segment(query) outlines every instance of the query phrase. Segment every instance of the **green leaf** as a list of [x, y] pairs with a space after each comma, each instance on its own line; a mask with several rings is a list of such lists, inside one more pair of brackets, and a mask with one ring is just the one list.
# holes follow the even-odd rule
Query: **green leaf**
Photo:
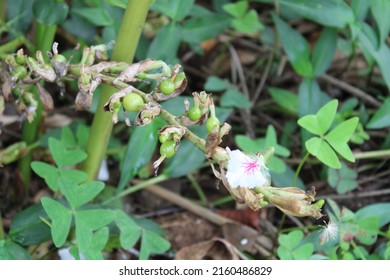
[[296, 260], [308, 260], [313, 253], [314, 251], [314, 245], [311, 243], [307, 243], [301, 246], [300, 246], [294, 250], [293, 249], [292, 255], [295, 261]]
[[57, 25], [61, 23], [65, 20], [67, 16], [69, 11], [69, 6], [65, 3], [60, 3], [54, 0], [35, 0], [32, 7], [33, 14], [37, 21], [43, 24], [48, 25]]
[[170, 23], [160, 29], [151, 44], [147, 53], [147, 57], [154, 57], [152, 58], [163, 60], [168, 63], [172, 63], [176, 60], [176, 56], [179, 46], [181, 42], [182, 35], [182, 31], [181, 26]]
[[302, 231], [298, 230], [293, 230], [295, 231], [292, 231], [287, 234], [281, 234], [278, 239], [279, 244], [287, 249], [291, 251], [298, 246], [301, 241], [302, 241], [303, 237], [304, 236]]
[[382, 75], [389, 90], [390, 88], [390, 47], [386, 44], [382, 44], [378, 46], [378, 39], [376, 35], [374, 30], [369, 26], [367, 24], [363, 24], [363, 31], [358, 34], [358, 37], [363, 50], [367, 51], [375, 60], [379, 67]]
[[9, 238], [23, 246], [27, 246], [39, 244], [49, 240], [51, 236], [50, 229], [41, 219], [41, 217], [47, 219], [47, 216], [41, 204], [35, 204], [19, 212], [13, 217], [10, 228], [9, 234]]
[[329, 185], [336, 189], [338, 194], [343, 194], [349, 191], [356, 189], [358, 185], [356, 180], [357, 176], [357, 172], [352, 169], [348, 168], [348, 167], [345, 163], [341, 162], [341, 169], [336, 170], [334, 169], [329, 169], [328, 172], [328, 178], [327, 178]]
[[109, 224], [110, 223], [115, 219], [116, 215], [115, 211], [108, 209], [89, 209], [87, 210], [77, 210], [75, 213], [75, 217], [85, 225], [88, 229], [93, 230], [91, 231], [97, 230]]
[[354, 163], [355, 159], [354, 156], [347, 143], [351, 138], [356, 128], [359, 121], [358, 117], [355, 117], [343, 122], [336, 127], [323, 138], [331, 145], [331, 147], [335, 150], [342, 156], [349, 161]]
[[293, 260], [293, 257], [291, 251], [286, 248], [281, 246], [277, 248], [277, 253], [280, 259], [283, 260]]
[[118, 7], [124, 9], [126, 9], [128, 1], [129, 0], [107, 0], [107, 3], [113, 6]]
[[51, 232], [54, 244], [58, 248], [62, 246], [65, 242], [67, 238], [71, 226], [72, 216], [72, 211], [53, 199], [45, 197], [44, 196], [41, 200], [42, 205], [46, 212], [48, 216], [52, 221], [51, 226]]
[[173, 20], [175, 21], [179, 21], [183, 19], [189, 14], [191, 10], [194, 5], [195, 0], [178, 1], [166, 0], [157, 0], [159, 1], [154, 1], [154, 2], [150, 9], [153, 11], [161, 13], [169, 17]]
[[72, 208], [75, 209], [85, 204], [93, 199], [102, 191], [104, 187], [104, 183], [97, 181], [90, 181], [86, 183], [79, 185], [73, 181], [65, 177], [61, 177], [57, 180], [61, 191], [67, 199]]
[[337, 169], [341, 168], [341, 165], [339, 159], [338, 159], [336, 154], [329, 145], [328, 143], [327, 143], [323, 140], [317, 137], [314, 137], [307, 141], [306, 141], [305, 145], [309, 153], [313, 155], [319, 159], [322, 162], [328, 166], [332, 168]]
[[239, 18], [233, 19], [232, 24], [233, 28], [238, 31], [244, 33], [253, 33], [260, 30], [264, 29], [263, 25], [260, 21], [257, 12], [254, 10], [250, 10], [249, 12], [245, 14], [242, 18]]
[[206, 15], [201, 17], [191, 18], [185, 21], [183, 25], [183, 30], [182, 34], [183, 36], [183, 40], [190, 43], [194, 43], [199, 44], [205, 40], [217, 37], [220, 34], [227, 28], [229, 27], [229, 18], [225, 16], [217, 14], [212, 13], [211, 15]]
[[60, 171], [61, 175], [68, 178], [78, 184], [85, 182], [88, 178], [87, 172], [86, 174], [85, 172], [78, 170], [69, 170], [65, 169]]
[[95, 26], [109, 26], [113, 24], [113, 20], [109, 14], [107, 10], [101, 7], [95, 7], [87, 8], [80, 7], [72, 9], [72, 13], [80, 16]]
[[118, 186], [118, 191], [122, 190], [128, 182], [130, 182], [141, 168], [145, 166], [150, 160], [154, 153], [156, 148], [158, 137], [158, 129], [162, 127], [161, 119], [154, 119], [150, 125], [144, 126], [140, 126], [135, 128], [132, 133], [128, 143], [126, 149], [125, 153], [121, 161], [120, 170], [121, 170], [121, 174]]
[[336, 50], [337, 42], [337, 31], [333, 28], [325, 28], [322, 32], [314, 48], [312, 59], [312, 63], [314, 70], [314, 76], [318, 77], [324, 74], [331, 64]]
[[139, 238], [141, 234], [141, 229], [133, 219], [128, 215], [124, 212], [120, 210], [116, 210], [116, 216], [115, 220], [116, 224], [120, 230], [120, 242], [122, 247], [126, 249], [130, 249], [131, 248], [135, 245]]
[[239, 91], [235, 87], [227, 90], [223, 95], [220, 100], [220, 105], [223, 107], [248, 108], [251, 108], [252, 104], [244, 95], [243, 93]]
[[87, 259], [96, 260], [103, 260], [104, 258], [102, 254], [102, 252], [104, 249], [107, 243], [109, 236], [109, 229], [108, 227], [104, 227], [93, 233], [92, 232], [92, 236], [91, 241], [88, 247], [88, 250], [84, 252], [85, 255]]
[[225, 11], [232, 16], [238, 18], [240, 18], [244, 16], [247, 10], [248, 6], [248, 2], [246, 1], [239, 1], [235, 3], [230, 3], [223, 5], [223, 10]]
[[377, 203], [369, 205], [359, 209], [355, 214], [356, 219], [358, 220], [369, 219], [378, 218], [379, 220], [379, 227], [382, 227], [387, 224], [390, 223], [390, 204], [389, 202], [386, 202], [382, 203]]
[[39, 176], [44, 179], [49, 188], [53, 190], [53, 191], [57, 191], [58, 187], [57, 180], [59, 176], [59, 170], [55, 167], [46, 163], [37, 161], [35, 161], [31, 163], [31, 167], [34, 172]]
[[72, 148], [76, 147], [77, 143], [76, 144], [76, 139], [70, 127], [67, 126], [63, 128], [62, 127], [60, 140], [66, 148]]
[[[34, 3], [34, 1], [18, 0], [15, 0], [7, 2], [7, 13], [8, 19], [12, 19], [9, 23], [13, 22], [12, 23], [12, 29], [21, 33], [25, 33], [31, 26], [31, 24], [33, 17], [32, 6]], [[11, 33], [10, 36], [11, 37], [15, 38], [15, 36], [11, 36]]]
[[219, 77], [213, 76], [209, 76], [204, 86], [204, 89], [210, 91], [221, 91], [226, 89], [232, 85], [227, 81], [228, 80], [217, 78]]
[[300, 117], [310, 114], [314, 114], [315, 113], [328, 102], [331, 100], [326, 94], [322, 92], [316, 80], [306, 78], [302, 80], [302, 81], [299, 87], [298, 98], [298, 111]]
[[17, 244], [13, 242], [10, 240], [0, 240], [0, 260], [31, 260], [33, 259], [31, 255], [25, 250]]
[[370, 120], [367, 125], [367, 128], [372, 129], [379, 129], [383, 128], [388, 127], [390, 126], [390, 98], [388, 97], [378, 111], [376, 111], [374, 115]]
[[241, 135], [236, 135], [235, 137], [235, 141], [239, 148], [244, 151], [254, 153], [260, 152], [261, 148], [256, 140], [254, 140], [247, 136]]
[[81, 162], [82, 161], [87, 158], [87, 154], [84, 151], [80, 150], [70, 150], [66, 149], [62, 142], [54, 138], [49, 138], [49, 148], [55, 162], [59, 167], [71, 166]]
[[338, 101], [334, 100], [324, 106], [318, 111], [316, 115], [308, 115], [303, 117], [298, 120], [298, 124], [310, 132], [316, 135], [323, 136], [329, 129], [335, 117], [337, 111]]
[[285, 89], [274, 88], [270, 87], [269, 90], [271, 96], [277, 104], [285, 110], [296, 115], [298, 112], [298, 99], [297, 95], [290, 91], [284, 90]]
[[313, 71], [310, 59], [310, 47], [309, 45], [303, 36], [292, 28], [290, 26], [277, 16], [273, 14], [272, 16], [283, 47], [295, 71], [300, 75], [306, 77], [310, 77], [313, 75]]
[[371, 6], [371, 11], [374, 18], [377, 24], [379, 31], [380, 36], [379, 45], [381, 45], [385, 42], [387, 37], [388, 37], [390, 29], [390, 17], [388, 16], [390, 13], [390, 1], [386, 0], [373, 0]]
[[149, 255], [152, 253], [161, 254], [168, 250], [170, 247], [170, 243], [159, 235], [155, 233], [152, 231], [147, 230], [143, 230], [142, 235], [141, 245], [140, 252], [140, 260], [144, 260], [148, 259]]
[[366, 18], [368, 11], [371, 5], [371, 0], [352, 0], [351, 3], [351, 7], [354, 13], [355, 17], [355, 19], [357, 22], [362, 21]]
[[326, 26], [341, 28], [345, 27], [348, 24], [354, 22], [354, 17], [353, 13], [351, 9], [344, 1], [334, 0], [329, 0], [325, 1], [321, 0], [279, 0], [279, 2], [282, 7], [285, 6], [297, 13], [301, 16]]

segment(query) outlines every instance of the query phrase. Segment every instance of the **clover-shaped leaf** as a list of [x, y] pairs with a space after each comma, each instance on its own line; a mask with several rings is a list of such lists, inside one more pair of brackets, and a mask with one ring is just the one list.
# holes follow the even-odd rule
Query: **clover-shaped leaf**
[[45, 197], [44, 196], [41, 200], [42, 205], [48, 216], [52, 220], [51, 227], [51, 232], [54, 243], [56, 247], [60, 247], [64, 244], [69, 233], [70, 228], [72, 219], [72, 211], [53, 199]]
[[58, 178], [58, 184], [61, 191], [67, 199], [72, 208], [75, 209], [81, 206], [90, 201], [94, 198], [103, 190], [104, 186], [103, 182], [92, 181], [79, 185], [74, 181], [68, 178], [63, 176], [63, 177]]
[[336, 152], [348, 161], [352, 162], [356, 161], [353, 154], [347, 143], [353, 135], [359, 122], [357, 117], [352, 118], [343, 122], [326, 134], [332, 124], [336, 114], [338, 101], [334, 100], [329, 102], [318, 111], [316, 115], [310, 115], [302, 117], [298, 120], [298, 124], [310, 132], [320, 137], [313, 137], [306, 142], [305, 145], [309, 153], [313, 155], [329, 167], [337, 169], [341, 168], [340, 162], [337, 156]]
[[348, 168], [348, 166], [344, 163], [340, 164], [342, 165], [341, 169], [337, 170], [333, 169], [329, 169], [328, 174], [328, 182], [332, 187], [336, 189], [339, 194], [343, 194], [356, 188], [357, 186], [356, 177], [357, 179], [357, 172], [352, 169]]
[[301, 244], [304, 235], [302, 231], [298, 230], [294, 230], [287, 234], [281, 234], [278, 239], [280, 245], [278, 249], [277, 248], [277, 253], [280, 258], [284, 260], [303, 260], [308, 259], [312, 254], [314, 250], [314, 244], [310, 243]]
[[87, 155], [84, 151], [75, 149], [76, 150], [67, 149], [64, 144], [60, 141], [54, 138], [49, 138], [49, 148], [54, 160], [58, 167], [71, 166], [76, 164], [79, 163], [85, 159], [86, 159]]

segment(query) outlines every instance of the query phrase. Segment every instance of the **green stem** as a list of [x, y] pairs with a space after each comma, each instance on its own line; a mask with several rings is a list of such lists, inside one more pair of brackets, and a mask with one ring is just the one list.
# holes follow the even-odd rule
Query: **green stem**
[[372, 158], [386, 158], [390, 157], [390, 151], [389, 149], [387, 150], [372, 151], [364, 152], [360, 152], [354, 153], [354, 155], [356, 160]]
[[[26, 142], [27, 146], [35, 142], [37, 138], [42, 118], [42, 103], [39, 97], [38, 91], [35, 86], [33, 90], [34, 97], [38, 102], [38, 106], [36, 111], [36, 115], [33, 121], [30, 123], [27, 121], [24, 122], [22, 132], [22, 140]], [[54, 40], [57, 25], [45, 25], [37, 22], [36, 45], [37, 49], [41, 50], [43, 54], [50, 50]], [[32, 158], [32, 149], [19, 161], [19, 167], [26, 194], [28, 193], [29, 186], [31, 175], [31, 170], [30, 166]], [[44, 58], [47, 59], [47, 58], [44, 54]]]
[[6, 12], [7, 4], [6, 6], [7, 1], [5, 0], [0, 0], [0, 23], [3, 24], [6, 20]]
[[305, 162], [309, 156], [310, 155], [309, 152], [307, 152], [304, 157], [301, 161], [296, 171], [292, 182], [292, 186], [295, 186], [299, 175], [302, 168]]
[[15, 50], [16, 49], [21, 46], [24, 42], [25, 41], [24, 36], [19, 36], [13, 40], [6, 43], [0, 46], [0, 53], [5, 53], [14, 52]]
[[202, 189], [192, 174], [187, 174], [187, 178], [188, 178], [190, 182], [197, 194], [199, 198], [201, 203], [203, 206], [207, 204], [207, 198], [205, 194], [202, 190]]
[[360, 249], [354, 241], [352, 239], [351, 244], [352, 246], [355, 250], [360, 256], [360, 257], [362, 260], [366, 260], [365, 256], [364, 255]]
[[[102, 108], [112, 94], [117, 91], [114, 87], [104, 86], [98, 105], [98, 110], [97, 110], [93, 120], [89, 139], [86, 150], [89, 156], [83, 164], [83, 170], [87, 172], [89, 179], [94, 179], [98, 172], [106, 150], [113, 126], [110, 114], [104, 112]], [[135, 0], [129, 0], [121, 25], [113, 51], [112, 60], [130, 63], [132, 62], [149, 8], [152, 0], [137, 1]]]
[[143, 189], [151, 185], [159, 183], [168, 179], [168, 175], [162, 174], [160, 175], [152, 178], [145, 181], [140, 182], [140, 183], [133, 186], [124, 190], [115, 196], [112, 197], [104, 201], [103, 201], [102, 205], [106, 205], [112, 202], [125, 196], [133, 193]]

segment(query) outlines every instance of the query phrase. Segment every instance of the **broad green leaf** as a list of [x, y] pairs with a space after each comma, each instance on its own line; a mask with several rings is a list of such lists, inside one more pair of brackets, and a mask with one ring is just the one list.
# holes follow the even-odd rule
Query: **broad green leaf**
[[308, 260], [313, 253], [314, 249], [314, 245], [311, 243], [307, 243], [301, 246], [300, 246], [294, 250], [293, 249], [292, 255], [295, 261], [296, 260]]
[[314, 114], [327, 103], [331, 100], [326, 94], [322, 92], [317, 81], [309, 78], [306, 78], [301, 81], [299, 88], [298, 97], [298, 112], [300, 117], [310, 114]]
[[221, 15], [212, 13], [212, 14], [199, 17], [191, 18], [187, 20], [183, 23], [183, 33], [182, 31], [183, 40], [190, 43], [194, 43], [198, 44], [208, 39], [214, 38], [221, 34], [225, 29], [229, 27], [229, 17]]
[[232, 27], [236, 30], [243, 33], [253, 33], [258, 31], [264, 29], [264, 25], [260, 22], [259, 17], [256, 11], [254, 10], [250, 10], [249, 12], [245, 14], [242, 18], [237, 18], [232, 20]]
[[330, 186], [331, 186], [336, 189], [338, 194], [343, 194], [349, 191], [356, 189], [358, 185], [356, 180], [357, 176], [357, 172], [352, 169], [349, 168], [345, 163], [341, 162], [342, 168], [337, 170], [333, 169], [329, 169], [328, 171], [328, 175], [327, 180]]
[[13, 217], [10, 228], [9, 234], [9, 238], [14, 241], [23, 246], [27, 246], [39, 244], [49, 240], [51, 236], [50, 229], [41, 219], [41, 217], [47, 219], [47, 216], [41, 204], [35, 204], [19, 212]]
[[107, 0], [107, 3], [113, 6], [118, 7], [124, 9], [126, 9], [128, 1], [129, 0]]
[[[12, 23], [12, 29], [21, 33], [23, 33], [30, 28], [31, 28], [31, 24], [33, 17], [32, 6], [34, 2], [35, 1], [18, 0], [14, 0], [12, 1], [7, 1], [7, 9], [8, 19], [12, 19], [9, 23], [13, 22]], [[15, 38], [15, 35], [10, 34], [10, 38]]]
[[130, 249], [131, 248], [135, 245], [139, 238], [141, 234], [141, 229], [133, 219], [128, 215], [124, 212], [120, 210], [116, 210], [116, 215], [115, 222], [116, 224], [120, 230], [120, 242], [122, 247], [126, 249]]
[[277, 248], [277, 253], [280, 259], [283, 260], [293, 260], [293, 257], [291, 251], [284, 247], [281, 246]]
[[268, 125], [266, 133], [265, 141], [264, 146], [261, 147], [262, 149], [270, 147], [274, 147], [275, 149], [275, 155], [277, 155], [285, 157], [289, 157], [290, 155], [290, 151], [277, 143], [277, 138], [276, 131], [273, 125]]
[[136, 127], [132, 132], [123, 157], [120, 166], [121, 174], [118, 186], [118, 191], [122, 190], [128, 182], [130, 182], [141, 168], [145, 166], [150, 160], [154, 153], [156, 148], [158, 137], [158, 131], [162, 125], [161, 119], [155, 118], [150, 125]]
[[66, 31], [70, 34], [76, 37], [86, 41], [91, 44], [95, 43], [94, 38], [97, 33], [97, 27], [79, 15], [76, 14], [72, 11], [77, 10], [78, 7], [83, 7], [82, 5], [78, 5], [74, 2], [72, 2], [71, 16], [61, 25], [64, 29]]
[[316, 135], [323, 136], [329, 129], [335, 117], [337, 111], [338, 101], [334, 100], [324, 106], [318, 111], [316, 115], [308, 115], [303, 117], [298, 120], [298, 124], [310, 132]]
[[76, 164], [79, 163], [85, 159], [86, 159], [87, 155], [84, 151], [80, 150], [70, 150], [66, 149], [63, 143], [58, 140], [54, 138], [49, 138], [49, 148], [55, 162], [59, 167], [71, 166]]
[[49, 218], [52, 220], [51, 227], [51, 231], [54, 244], [58, 248], [62, 246], [65, 242], [69, 233], [70, 228], [72, 219], [72, 211], [53, 199], [45, 197], [44, 196], [41, 200], [42, 205]]
[[357, 225], [361, 228], [362, 233], [357, 236], [357, 238], [361, 244], [366, 245], [373, 245], [377, 240], [378, 234], [380, 231], [379, 221], [378, 217], [369, 217], [371, 218], [360, 219], [357, 221]]
[[374, 218], [378, 218], [379, 220], [379, 227], [382, 227], [387, 224], [390, 223], [390, 203], [388, 202], [385, 202], [381, 203], [377, 203], [366, 206], [358, 210], [355, 214], [356, 219], [359, 220]]
[[27, 252], [27, 251], [17, 244], [10, 240], [0, 240], [0, 260], [31, 260], [33, 259], [30, 253]]
[[367, 125], [367, 128], [372, 129], [379, 129], [383, 128], [388, 127], [390, 126], [390, 98], [387, 98], [383, 104], [378, 111], [376, 111], [374, 115], [370, 120]]
[[304, 77], [309, 77], [313, 76], [313, 71], [310, 59], [310, 47], [309, 45], [303, 36], [292, 28], [290, 26], [277, 16], [273, 14], [272, 16], [283, 47], [295, 71], [300, 75]]
[[274, 88], [270, 87], [269, 90], [270, 94], [276, 103], [280, 106], [285, 110], [296, 115], [298, 112], [298, 99], [297, 95], [290, 91], [284, 90], [285, 89]]
[[286, 166], [285, 162], [278, 157], [277, 156], [273, 156], [269, 162], [267, 164], [267, 168], [268, 166], [269, 170], [275, 173], [284, 173], [286, 170]]
[[235, 87], [233, 88], [229, 88], [223, 95], [220, 100], [220, 105], [223, 107], [247, 108], [251, 108], [252, 104], [244, 95], [243, 93], [239, 91]]
[[60, 140], [63, 145], [68, 148], [73, 148], [77, 145], [75, 136], [72, 131], [70, 127], [67, 126], [63, 128], [62, 127]]
[[72, 9], [72, 13], [80, 16], [95, 26], [109, 26], [113, 24], [113, 20], [107, 10], [101, 7], [89, 7], [87, 8], [81, 7], [76, 9]]
[[88, 177], [86, 173], [82, 171], [78, 170], [70, 170], [64, 169], [66, 170], [62, 170], [59, 172], [63, 175], [62, 176], [66, 177], [79, 184], [85, 182], [88, 178], [86, 177]]
[[332, 168], [337, 169], [341, 168], [341, 165], [339, 159], [338, 159], [336, 154], [330, 146], [323, 140], [317, 137], [314, 137], [307, 141], [306, 141], [305, 145], [309, 153], [313, 155], [319, 159], [322, 162], [328, 166]]
[[234, 17], [239, 18], [243, 17], [245, 14], [247, 10], [248, 6], [248, 2], [246, 1], [239, 1], [235, 3], [231, 3], [223, 5], [223, 9], [229, 14]]
[[170, 243], [159, 235], [153, 232], [153, 231], [143, 229], [142, 233], [142, 237], [140, 251], [140, 260], [144, 260], [148, 259], [148, 258], [151, 253], [161, 254], [167, 251], [170, 247]]
[[235, 141], [239, 148], [244, 151], [254, 153], [260, 152], [261, 148], [256, 140], [254, 140], [247, 136], [241, 135], [236, 135], [235, 137]]
[[183, 19], [189, 14], [191, 10], [194, 5], [195, 0], [176, 1], [170, 0], [157, 0], [159, 1], [154, 1], [154, 2], [150, 9], [153, 11], [161, 13], [169, 17], [173, 20], [178, 21]]
[[179, 46], [181, 42], [182, 34], [182, 30], [180, 26], [172, 23], [170, 23], [159, 30], [156, 36], [152, 42], [147, 53], [147, 57], [154, 57], [152, 58], [163, 60], [168, 63], [172, 63], [176, 60], [176, 56]]
[[363, 21], [366, 17], [369, 9], [371, 5], [372, 0], [352, 0], [351, 3], [351, 7], [354, 13], [356, 21]]
[[[295, 170], [292, 169], [289, 165], [285, 164], [285, 171], [282, 173], [277, 173], [270, 171], [272, 180], [272, 186], [279, 187], [289, 187], [291, 186], [294, 179], [295, 174]], [[305, 191], [305, 187], [302, 180], [299, 177], [298, 179], [295, 186]]]
[[93, 199], [103, 190], [104, 186], [103, 182], [96, 181], [92, 181], [79, 185], [75, 182], [65, 177], [61, 177], [57, 180], [61, 191], [64, 195], [73, 209], [76, 209], [81, 206], [85, 204]]
[[34, 172], [39, 176], [44, 179], [49, 188], [53, 190], [53, 191], [57, 191], [58, 187], [57, 180], [59, 176], [59, 170], [55, 167], [46, 163], [37, 161], [35, 161], [31, 163], [31, 167]]
[[312, 63], [314, 71], [314, 76], [318, 77], [324, 74], [331, 64], [336, 50], [337, 42], [337, 31], [333, 28], [325, 28], [322, 32], [314, 48], [312, 58]]
[[386, 0], [372, 0], [371, 5], [371, 11], [378, 27], [380, 36], [378, 37], [380, 38], [379, 45], [381, 45], [385, 42], [387, 37], [388, 37], [390, 29], [390, 16], [389, 18], [390, 10], [390, 1]]
[[390, 88], [390, 47], [386, 44], [382, 44], [378, 46], [378, 39], [376, 35], [374, 30], [369, 26], [367, 24], [363, 24], [363, 31], [358, 34], [359, 41], [364, 50], [368, 52], [375, 60], [379, 67], [381, 71], [381, 73], [389, 90]]
[[356, 128], [359, 121], [358, 117], [355, 117], [343, 122], [336, 127], [323, 138], [331, 145], [331, 147], [335, 150], [342, 156], [350, 162], [354, 162], [355, 160], [354, 156], [347, 143], [351, 138]]
[[221, 91], [226, 89], [231, 85], [227, 80], [219, 78], [215, 76], [209, 76], [204, 86], [205, 90], [212, 91]]
[[60, 3], [54, 0], [35, 0], [32, 7], [33, 14], [37, 21], [43, 24], [48, 25], [57, 25], [61, 23], [65, 20], [67, 16], [69, 11], [69, 6], [65, 3]]
[[329, 0], [325, 1], [321, 0], [278, 0], [279, 3], [282, 7], [285, 6], [297, 13], [301, 16], [326, 26], [341, 28], [345, 27], [348, 23], [352, 23], [354, 21], [354, 17], [353, 13], [351, 9], [344, 1], [334, 0]]

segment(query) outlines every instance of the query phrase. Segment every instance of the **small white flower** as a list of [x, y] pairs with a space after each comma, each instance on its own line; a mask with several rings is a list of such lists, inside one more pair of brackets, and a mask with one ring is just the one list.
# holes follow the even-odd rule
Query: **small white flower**
[[332, 220], [330, 220], [328, 224], [325, 222], [324, 222], [326, 226], [325, 226], [320, 235], [320, 244], [322, 244], [335, 239], [338, 237], [339, 231], [338, 225]]
[[229, 153], [229, 159], [227, 168], [227, 172], [226, 176], [229, 184], [233, 188], [241, 187], [242, 188], [253, 188], [263, 186], [270, 186], [270, 175], [266, 166], [265, 167], [264, 158], [262, 155], [258, 156], [250, 156], [245, 154], [239, 150], [234, 150]]

